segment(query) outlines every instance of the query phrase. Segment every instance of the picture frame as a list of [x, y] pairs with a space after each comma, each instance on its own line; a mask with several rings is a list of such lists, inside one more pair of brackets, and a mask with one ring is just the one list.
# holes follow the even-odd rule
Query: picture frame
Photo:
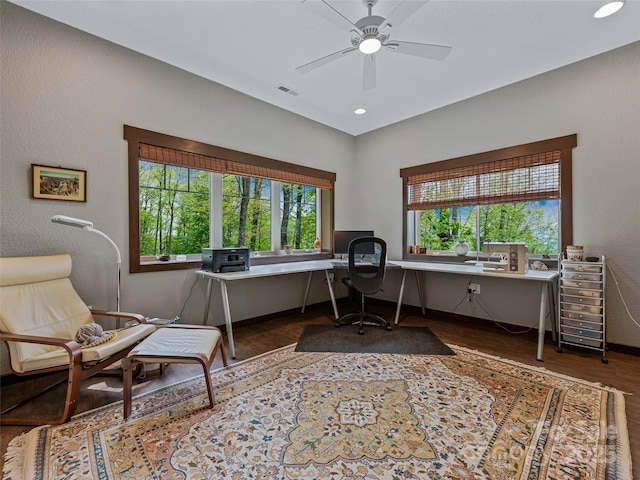
[[86, 182], [87, 172], [83, 170], [34, 164], [32, 164], [32, 194], [33, 198], [65, 201], [86, 202]]

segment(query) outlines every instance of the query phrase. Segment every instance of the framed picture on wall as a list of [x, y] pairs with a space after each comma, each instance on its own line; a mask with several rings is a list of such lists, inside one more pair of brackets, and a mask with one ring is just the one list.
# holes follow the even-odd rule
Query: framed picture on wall
[[86, 202], [86, 171], [81, 170], [32, 164], [32, 184], [33, 198], [57, 200], [82, 202]]

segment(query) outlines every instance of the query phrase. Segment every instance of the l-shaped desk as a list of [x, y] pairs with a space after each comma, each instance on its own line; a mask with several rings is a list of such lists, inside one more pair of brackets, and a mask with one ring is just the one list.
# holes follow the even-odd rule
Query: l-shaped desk
[[[422, 312], [426, 313], [426, 304], [420, 280], [420, 272], [435, 272], [476, 276], [496, 277], [514, 280], [524, 280], [540, 284], [540, 306], [538, 328], [537, 360], [543, 361], [543, 354], [547, 308], [550, 312], [553, 331], [555, 334], [555, 308], [549, 303], [550, 297], [553, 303], [557, 285], [558, 272], [556, 270], [536, 271], [531, 270], [523, 274], [515, 274], [498, 271], [488, 271], [474, 265], [408, 261], [398, 260], [391, 260], [387, 263], [402, 269], [402, 277], [394, 324], [398, 324], [406, 280], [407, 272], [414, 271]], [[339, 318], [335, 295], [329, 274], [337, 268], [330, 259], [252, 266], [250, 270], [237, 272], [216, 273], [200, 270], [195, 273], [208, 280], [203, 320], [203, 324], [207, 323], [211, 298], [213, 279], [220, 283], [226, 329], [231, 357], [236, 358], [231, 315], [227, 286], [227, 282], [254, 278], [275, 276], [298, 273], [308, 273], [301, 309], [304, 314], [313, 272], [324, 271], [335, 317]]]

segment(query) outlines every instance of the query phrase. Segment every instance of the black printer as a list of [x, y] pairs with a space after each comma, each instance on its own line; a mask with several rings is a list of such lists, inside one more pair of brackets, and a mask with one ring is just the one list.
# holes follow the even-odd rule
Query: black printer
[[202, 248], [202, 270], [205, 271], [218, 273], [242, 271], [249, 270], [250, 266], [250, 257], [248, 248], [226, 248], [220, 249]]

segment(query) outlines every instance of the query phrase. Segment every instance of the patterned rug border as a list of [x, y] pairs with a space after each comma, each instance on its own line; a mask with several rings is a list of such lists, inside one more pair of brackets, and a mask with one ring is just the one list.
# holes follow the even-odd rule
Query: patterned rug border
[[537, 365], [532, 365], [494, 355], [485, 353], [477, 350], [451, 344], [447, 344], [450, 348], [460, 350], [470, 354], [472, 354], [509, 364], [513, 366], [524, 367], [540, 373], [544, 373], [559, 378], [569, 380], [575, 383], [579, 383], [583, 385], [602, 389], [611, 392], [619, 393], [625, 395], [632, 395], [629, 393], [616, 388], [604, 385], [599, 382], [593, 382], [582, 379], [550, 370], [544, 367]]
[[[486, 353], [477, 350], [451, 344], [447, 344], [452, 350], [463, 352], [476, 357], [503, 363], [516, 367], [593, 388], [616, 394], [614, 411], [609, 413], [616, 419], [615, 423], [619, 429], [617, 437], [625, 440], [613, 446], [619, 463], [618, 470], [625, 472], [632, 472], [631, 452], [624, 397], [627, 393], [618, 389], [557, 372], [552, 371], [544, 367], [532, 365]], [[14, 473], [23, 471], [24, 461], [28, 456], [23, 447], [29, 444], [28, 440], [31, 436], [38, 435], [40, 430], [49, 426], [37, 427], [14, 438], [8, 444], [4, 460], [3, 479], [12, 479]], [[290, 350], [294, 354], [302, 356], [318, 352], [295, 352], [296, 342], [237, 362], [228, 366], [213, 369], [212, 373], [223, 371], [230, 371], [241, 368], [246, 364], [282, 351]], [[173, 384], [164, 386], [136, 396], [136, 398], [145, 398], [167, 389], [189, 383], [202, 377], [204, 377], [200, 374]], [[115, 408], [122, 404], [121, 400], [73, 416], [69, 422], [77, 421], [102, 411]], [[328, 355], [340, 355], [357, 356], [370, 355], [366, 353], [343, 353], [327, 352]], [[393, 356], [399, 354], [376, 354], [386, 356]], [[36, 442], [31, 442], [32, 448]], [[37, 454], [31, 450], [30, 454]]]

